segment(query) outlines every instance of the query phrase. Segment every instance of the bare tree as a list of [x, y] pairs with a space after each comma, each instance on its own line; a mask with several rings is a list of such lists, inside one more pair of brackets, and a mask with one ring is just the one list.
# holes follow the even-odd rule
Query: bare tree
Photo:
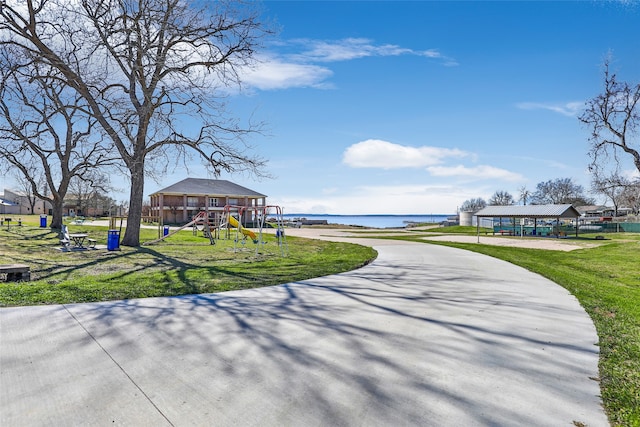
[[527, 205], [527, 201], [529, 200], [531, 196], [531, 192], [525, 187], [527, 186], [523, 186], [518, 189], [520, 195], [519, 197], [519, 201], [523, 202], [523, 205]]
[[[13, 170], [13, 174], [16, 181], [19, 187], [20, 192], [24, 195], [29, 205], [29, 212], [35, 213], [35, 206], [38, 198], [33, 192], [33, 188], [30, 180], [25, 178], [20, 172]], [[39, 179], [35, 178], [36, 181], [42, 181]]]
[[483, 198], [475, 198], [464, 201], [460, 208], [460, 211], [465, 212], [472, 211], [470, 212], [475, 212], [486, 207], [487, 203], [486, 202]]
[[512, 195], [506, 191], [499, 190], [495, 192], [489, 200], [488, 205], [496, 206], [500, 206], [513, 205], [514, 203], [514, 199]]
[[30, 194], [41, 199], [50, 199], [53, 206], [51, 228], [60, 229], [62, 225], [63, 203], [70, 180], [102, 166], [112, 164], [114, 159], [109, 155], [109, 148], [103, 145], [99, 133], [93, 132], [95, 121], [86, 112], [86, 103], [73, 91], [69, 91], [65, 83], [58, 79], [55, 70], [34, 60], [26, 50], [10, 45], [0, 45], [0, 132], [3, 142], [0, 146], [0, 156], [16, 173], [20, 174], [30, 187]]
[[82, 215], [86, 215], [86, 210], [91, 200], [95, 200], [98, 194], [107, 194], [111, 189], [109, 177], [97, 170], [93, 170], [86, 173], [81, 176], [77, 176], [70, 180], [69, 187], [69, 196], [71, 196], [75, 199], [78, 210]]
[[635, 215], [640, 214], [640, 181], [637, 181], [628, 186], [624, 187], [622, 194], [620, 198], [620, 203], [625, 207], [630, 208]]
[[585, 195], [582, 185], [575, 184], [571, 178], [558, 178], [558, 179], [537, 183], [536, 191], [531, 195], [531, 204], [562, 204], [585, 205], [590, 205], [594, 203], [594, 200]]
[[630, 159], [640, 173], [640, 140], [638, 136], [640, 121], [640, 83], [635, 85], [618, 81], [615, 74], [611, 72], [608, 58], [604, 65], [604, 92], [588, 101], [579, 119], [591, 128], [590, 145], [591, 167], [599, 167], [604, 169], [611, 161], [617, 169], [624, 159]]
[[242, 171], [260, 174], [265, 161], [247, 154], [248, 147], [242, 138], [260, 128], [228, 117], [223, 100], [229, 86], [241, 84], [240, 70], [251, 64], [259, 39], [264, 33], [251, 4], [224, 1], [208, 2], [184, 0], [84, 0], [80, 3], [61, 0], [21, 0], [27, 6], [18, 6], [18, 2], [3, 1], [0, 6], [0, 31], [6, 33], [5, 41], [25, 47], [59, 72], [61, 78], [85, 100], [91, 113], [116, 147], [131, 179], [128, 221], [122, 245], [138, 247], [145, 175], [166, 167], [171, 159], [188, 162], [192, 154], [200, 158], [216, 173]]
[[624, 202], [625, 191], [628, 187], [633, 186], [632, 182], [627, 178], [616, 173], [612, 173], [612, 174], [605, 176], [598, 174], [593, 174], [592, 185], [593, 191], [604, 195], [611, 201], [614, 207], [614, 216], [618, 216], [618, 210]]

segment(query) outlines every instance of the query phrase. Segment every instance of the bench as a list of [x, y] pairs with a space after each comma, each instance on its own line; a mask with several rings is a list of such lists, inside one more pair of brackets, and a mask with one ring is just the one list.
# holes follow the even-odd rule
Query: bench
[[3, 265], [0, 265], [0, 274], [4, 274], [6, 276], [5, 279], [6, 282], [22, 281], [30, 281], [30, 268], [28, 265], [20, 264], [7, 264]]
[[89, 242], [88, 246], [89, 248], [93, 248], [95, 249], [97, 241], [96, 239], [87, 238], [88, 244]]
[[68, 249], [70, 245], [70, 240], [65, 238], [61, 238], [60, 241], [61, 245], [66, 249]]
[[63, 247], [63, 248], [68, 249], [71, 243], [71, 241], [67, 227], [63, 224], [63, 229], [61, 233], [61, 235], [60, 242]]

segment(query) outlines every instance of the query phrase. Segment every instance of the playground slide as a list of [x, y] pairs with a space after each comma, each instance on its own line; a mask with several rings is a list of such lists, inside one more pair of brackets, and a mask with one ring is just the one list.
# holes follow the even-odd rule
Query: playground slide
[[252, 231], [240, 226], [238, 222], [234, 217], [230, 216], [229, 217], [229, 224], [234, 227], [239, 228], [239, 230], [243, 235], [248, 236], [255, 242], [253, 243], [257, 242], [257, 238], [256, 234]]

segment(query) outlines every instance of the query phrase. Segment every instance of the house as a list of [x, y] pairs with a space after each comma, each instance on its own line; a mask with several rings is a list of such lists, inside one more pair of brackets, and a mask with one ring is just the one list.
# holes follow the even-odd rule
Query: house
[[222, 215], [226, 205], [232, 206], [234, 215], [242, 213], [241, 223], [253, 222], [256, 218], [259, 208], [266, 206], [266, 195], [225, 180], [202, 179], [196, 178], [187, 178], [167, 187], [157, 191], [150, 195], [150, 215], [163, 224], [170, 223], [183, 224], [189, 222], [191, 218], [201, 211], [208, 211], [210, 219]]
[[31, 203], [28, 196], [23, 193], [11, 191], [11, 190], [4, 189], [4, 194], [0, 195], [0, 200], [2, 200], [0, 213], [3, 214], [19, 215], [38, 214], [44, 214], [51, 215], [52, 207], [50, 200], [44, 200], [36, 197], [32, 212]]
[[68, 193], [65, 197], [63, 203], [63, 214], [72, 217], [78, 216], [91, 217], [118, 216], [122, 216], [126, 215], [125, 208], [109, 196], [93, 192], [91, 193], [80, 194]]

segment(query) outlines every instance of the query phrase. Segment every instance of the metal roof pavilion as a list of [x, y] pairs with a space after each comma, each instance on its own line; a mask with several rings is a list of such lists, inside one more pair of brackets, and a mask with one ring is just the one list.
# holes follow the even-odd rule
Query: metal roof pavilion
[[[563, 218], [578, 218], [582, 215], [570, 204], [559, 204], [555, 205], [520, 205], [498, 206], [487, 206], [474, 214], [478, 219], [483, 217], [500, 218], [554, 218], [558, 219]], [[478, 243], [480, 230], [479, 221], [477, 221], [477, 229]], [[576, 238], [578, 235], [578, 221], [576, 221]], [[537, 220], [534, 224], [534, 231], [537, 226]]]
[[522, 218], [577, 218], [582, 215], [570, 204], [555, 204], [553, 205], [520, 205], [498, 206], [488, 206], [473, 214], [477, 217], [499, 217]]

